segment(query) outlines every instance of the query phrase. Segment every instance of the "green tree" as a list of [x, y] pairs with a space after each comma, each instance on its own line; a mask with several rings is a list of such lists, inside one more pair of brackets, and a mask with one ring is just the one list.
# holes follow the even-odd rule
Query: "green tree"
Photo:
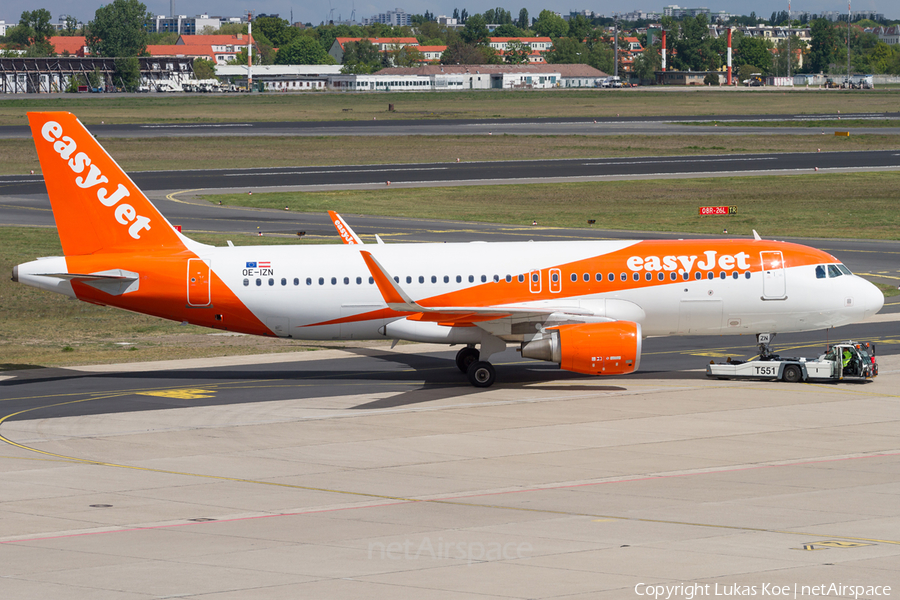
[[721, 57], [715, 49], [709, 34], [709, 24], [705, 15], [701, 14], [693, 18], [687, 17], [681, 23], [680, 33], [676, 38], [673, 45], [674, 50], [673, 63], [679, 70], [704, 71], [717, 69], [721, 64]]
[[215, 64], [211, 59], [196, 58], [193, 62], [193, 70], [194, 78], [199, 80], [204, 79], [218, 79], [215, 73]]
[[[786, 39], [780, 39], [776, 45], [777, 52], [772, 60], [773, 73], [780, 76], [787, 76], [789, 72], [792, 74], [798, 73], [800, 69], [798, 51], [802, 53], [808, 44], [796, 36], [791, 36], [790, 42]], [[788, 61], [790, 61], [790, 70], [788, 70]]]
[[525, 8], [520, 9], [518, 20], [516, 24], [519, 28], [524, 31], [530, 29], [530, 22], [528, 10]]
[[507, 10], [501, 7], [487, 10], [482, 15], [486, 22], [486, 23], [499, 25], [512, 23], [511, 13]]
[[823, 73], [829, 71], [831, 63], [835, 62], [839, 49], [842, 44], [837, 30], [831, 22], [825, 19], [816, 19], [810, 23], [810, 46], [807, 58], [809, 71], [813, 73]]
[[310, 37], [306, 36], [299, 36], [286, 45], [279, 48], [274, 60], [274, 64], [288, 65], [286, 64], [297, 65], [304, 64], [311, 65], [336, 64], [334, 58], [324, 51], [319, 43]]
[[891, 48], [892, 47], [885, 43], [879, 41], [873, 49], [865, 57], [866, 68], [859, 69], [860, 71], [869, 73], [880, 74], [890, 72], [891, 64], [895, 54], [899, 54]]
[[656, 72], [661, 70], [661, 44], [654, 44], [653, 46], [645, 48], [645, 50], [636, 56], [633, 65], [633, 72], [642, 81], [656, 81]]
[[493, 33], [493, 37], [523, 37], [524, 33], [515, 25], [511, 23], [507, 23], [501, 25], [495, 29]]
[[545, 9], [540, 13], [538, 18], [533, 27], [536, 34], [542, 36], [547, 36], [553, 38], [563, 37], [567, 35], [569, 27], [565, 20], [561, 17], [553, 12]]
[[367, 74], [375, 72], [381, 68], [381, 56], [376, 46], [367, 39], [363, 39], [357, 42], [349, 42], [344, 45], [343, 64], [342, 72], [346, 73], [361, 74]]
[[471, 16], [467, 19], [465, 27], [461, 33], [461, 38], [466, 44], [475, 45], [487, 45], [490, 35], [486, 22], [483, 16], [475, 14]]
[[447, 65], [466, 64], [485, 64], [485, 55], [480, 48], [473, 45], [464, 43], [462, 40], [458, 40], [448, 45], [447, 49], [443, 52], [440, 60], [441, 64]]
[[587, 64], [605, 73], [610, 74], [614, 73], [615, 55], [613, 48], [608, 43], [600, 42], [596, 42], [591, 45], [588, 56]]
[[25, 25], [18, 25], [7, 30], [6, 41], [10, 46], [10, 49], [24, 49], [29, 46], [33, 37], [33, 32], [29, 26]]
[[149, 24], [153, 17], [147, 10], [146, 5], [138, 0], [113, 0], [112, 2], [95, 10], [95, 19], [88, 24], [89, 33], [86, 37], [87, 44], [93, 56], [114, 57], [131, 57], [146, 54]]
[[742, 65], [746, 64], [751, 65], [755, 68], [754, 72], [758, 72], [764, 74], [770, 73], [772, 69], [772, 63], [773, 57], [771, 51], [771, 42], [764, 38], [747, 36], [739, 36], [736, 44], [733, 42], [735, 49], [734, 63]]
[[737, 69], [737, 73], [738, 81], [742, 83], [747, 80], [753, 75], [757, 73], [762, 73], [757, 66], [750, 64], [741, 64]]
[[47, 10], [42, 8], [32, 11], [24, 11], [21, 15], [19, 25], [26, 25], [31, 31], [32, 45], [38, 44], [42, 45], [48, 42], [48, 38], [52, 36], [54, 31], [51, 21], [51, 13]]
[[[299, 29], [290, 26], [290, 24], [287, 20], [276, 17], [260, 17], [253, 21], [254, 37], [260, 34], [264, 35], [271, 43], [275, 47], [280, 48], [286, 46], [292, 42], [300, 33]], [[317, 64], [315, 63], [296, 63], [299, 64]]]
[[114, 60], [115, 70], [113, 77], [114, 82], [123, 89], [128, 92], [136, 92], [140, 84], [140, 66], [137, 57], [131, 56], [129, 57], [119, 57]]
[[71, 15], [64, 15], [64, 25], [60, 33], [66, 36], [73, 36], [77, 34], [78, 28], [78, 22], [76, 18]]
[[529, 57], [531, 50], [530, 46], [518, 40], [511, 40], [506, 45], [503, 58], [505, 63], [512, 64], [527, 64], [531, 61]]
[[587, 18], [580, 14], [569, 20], [568, 27], [569, 27], [568, 36], [582, 42], [590, 36], [594, 28], [592, 23]]
[[418, 50], [416, 46], [408, 45], [395, 47], [391, 51], [393, 66], [404, 67], [416, 67], [420, 65], [424, 59], [422, 53]]
[[562, 37], [554, 40], [553, 46], [551, 50], [545, 54], [545, 58], [548, 63], [557, 64], [579, 64], [585, 62], [588, 55], [587, 46], [575, 38], [569, 37]]

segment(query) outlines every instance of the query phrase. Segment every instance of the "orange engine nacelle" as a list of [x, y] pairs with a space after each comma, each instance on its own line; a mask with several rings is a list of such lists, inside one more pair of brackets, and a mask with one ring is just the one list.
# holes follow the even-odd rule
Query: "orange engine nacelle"
[[628, 321], [564, 325], [552, 328], [550, 336], [530, 342], [522, 347], [521, 352], [523, 357], [557, 362], [562, 369], [590, 375], [618, 375], [632, 373], [639, 367], [642, 341], [640, 324]]

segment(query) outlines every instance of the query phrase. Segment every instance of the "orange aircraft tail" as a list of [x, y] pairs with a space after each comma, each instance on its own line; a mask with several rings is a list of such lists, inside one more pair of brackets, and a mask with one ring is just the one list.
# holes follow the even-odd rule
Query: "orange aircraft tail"
[[87, 255], [99, 252], [114, 252], [172, 250], [184, 249], [185, 245], [177, 232], [73, 114], [66, 112], [28, 112], [28, 117], [65, 256]]

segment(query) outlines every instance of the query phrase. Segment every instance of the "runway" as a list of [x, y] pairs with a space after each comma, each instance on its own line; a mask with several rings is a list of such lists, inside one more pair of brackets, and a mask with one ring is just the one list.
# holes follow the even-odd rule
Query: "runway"
[[[562, 182], [569, 181], [599, 181], [619, 179], [653, 179], [678, 177], [807, 174], [818, 172], [851, 172], [900, 169], [900, 150], [869, 151], [719, 155], [656, 157], [630, 157], [599, 159], [578, 159], [377, 165], [360, 165], [313, 167], [289, 167], [132, 172], [128, 175], [145, 192], [165, 190], [190, 190], [194, 192], [221, 193], [240, 191], [272, 191], [278, 188], [284, 191], [314, 191], [385, 186], [387, 181], [396, 186], [419, 187], [445, 185], [483, 185]], [[43, 193], [45, 187], [41, 175], [0, 175], [0, 195], [11, 196]]]
[[[708, 115], [678, 116], [613, 116], [599, 106], [597, 115], [580, 118], [457, 119], [417, 119], [355, 120], [319, 122], [309, 121], [269, 122], [124, 124], [106, 123], [89, 125], [91, 132], [99, 139], [114, 137], [138, 138], [196, 136], [330, 136], [465, 135], [505, 134], [510, 135], [711, 135], [808, 135], [820, 132], [812, 127], [767, 126], [768, 123], [851, 120], [876, 121], [900, 119], [900, 112], [875, 112], [818, 114]], [[856, 134], [900, 135], [900, 128], [874, 125], [870, 127], [852, 127]], [[32, 134], [27, 126], [0, 126], [0, 138], [29, 138]], [[729, 123], [754, 123], [754, 126], [729, 126]], [[700, 126], [696, 124], [714, 122], [719, 126]], [[826, 129], [833, 136], [834, 127]]]

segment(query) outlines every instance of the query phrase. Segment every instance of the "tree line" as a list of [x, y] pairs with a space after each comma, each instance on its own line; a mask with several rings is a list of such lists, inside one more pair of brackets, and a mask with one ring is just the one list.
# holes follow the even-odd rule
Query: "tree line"
[[[393, 27], [379, 23], [368, 25], [324, 24], [316, 27], [294, 28], [287, 20], [268, 16], [253, 21], [254, 62], [258, 64], [333, 64], [337, 62], [328, 53], [337, 38], [364, 38], [343, 46], [343, 71], [349, 73], [371, 73], [387, 66], [418, 66], [422, 55], [414, 48], [397, 46], [381, 51], [366, 38], [415, 37], [420, 46], [447, 46], [439, 61], [443, 64], [529, 63], [530, 47], [513, 40], [500, 53], [489, 45], [490, 37], [550, 37], [553, 48], [543, 56], [548, 63], [584, 63], [610, 74], [616, 68], [610, 19], [591, 19], [578, 14], [567, 21], [551, 10], [543, 10], [533, 19], [524, 7], [515, 15], [500, 6], [478, 14], [469, 14], [466, 9], [454, 9], [453, 16], [464, 26], [455, 28], [437, 23], [432, 13], [411, 16], [412, 27]], [[746, 36], [736, 29], [733, 38], [733, 63], [741, 79], [752, 73], [780, 75], [804, 72], [845, 73], [846, 67], [847, 21], [834, 23], [817, 17], [807, 24], [795, 19], [790, 26], [810, 28], [809, 44], [795, 35], [789, 40]], [[97, 9], [94, 17], [81, 31], [93, 56], [117, 57], [117, 75], [127, 88], [136, 86], [139, 75], [136, 57], [145, 55], [149, 43], [175, 43], [177, 34], [151, 34], [153, 16], [139, 0], [115, 0]], [[664, 16], [661, 21], [668, 38], [667, 68], [671, 70], [710, 71], [721, 69], [726, 55], [726, 38], [711, 36], [708, 17], [701, 15], [679, 19]], [[850, 27], [851, 70], [856, 72], [900, 74], [900, 46], [886, 44], [861, 27], [877, 25], [871, 21], [860, 21]], [[49, 56], [54, 51], [48, 40], [55, 33], [48, 10], [24, 11], [17, 26], [11, 27], [3, 41], [10, 50], [23, 50], [27, 56]], [[653, 80], [661, 65], [661, 41], [654, 38], [649, 46], [646, 34], [635, 35], [645, 50], [634, 55], [633, 72], [643, 80]], [[774, 12], [768, 21], [754, 15], [732, 19], [734, 23], [788, 25], [787, 11]], [[227, 24], [216, 30], [205, 28], [203, 34], [247, 34], [247, 24]], [[214, 76], [212, 61], [198, 61], [194, 67], [205, 76]], [[79, 34], [75, 18], [66, 17], [65, 33]], [[619, 36], [638, 24], [619, 22]], [[236, 57], [234, 63], [247, 64], [246, 50]], [[803, 53], [803, 66], [798, 63], [797, 49]], [[489, 32], [488, 24], [500, 25]]]

